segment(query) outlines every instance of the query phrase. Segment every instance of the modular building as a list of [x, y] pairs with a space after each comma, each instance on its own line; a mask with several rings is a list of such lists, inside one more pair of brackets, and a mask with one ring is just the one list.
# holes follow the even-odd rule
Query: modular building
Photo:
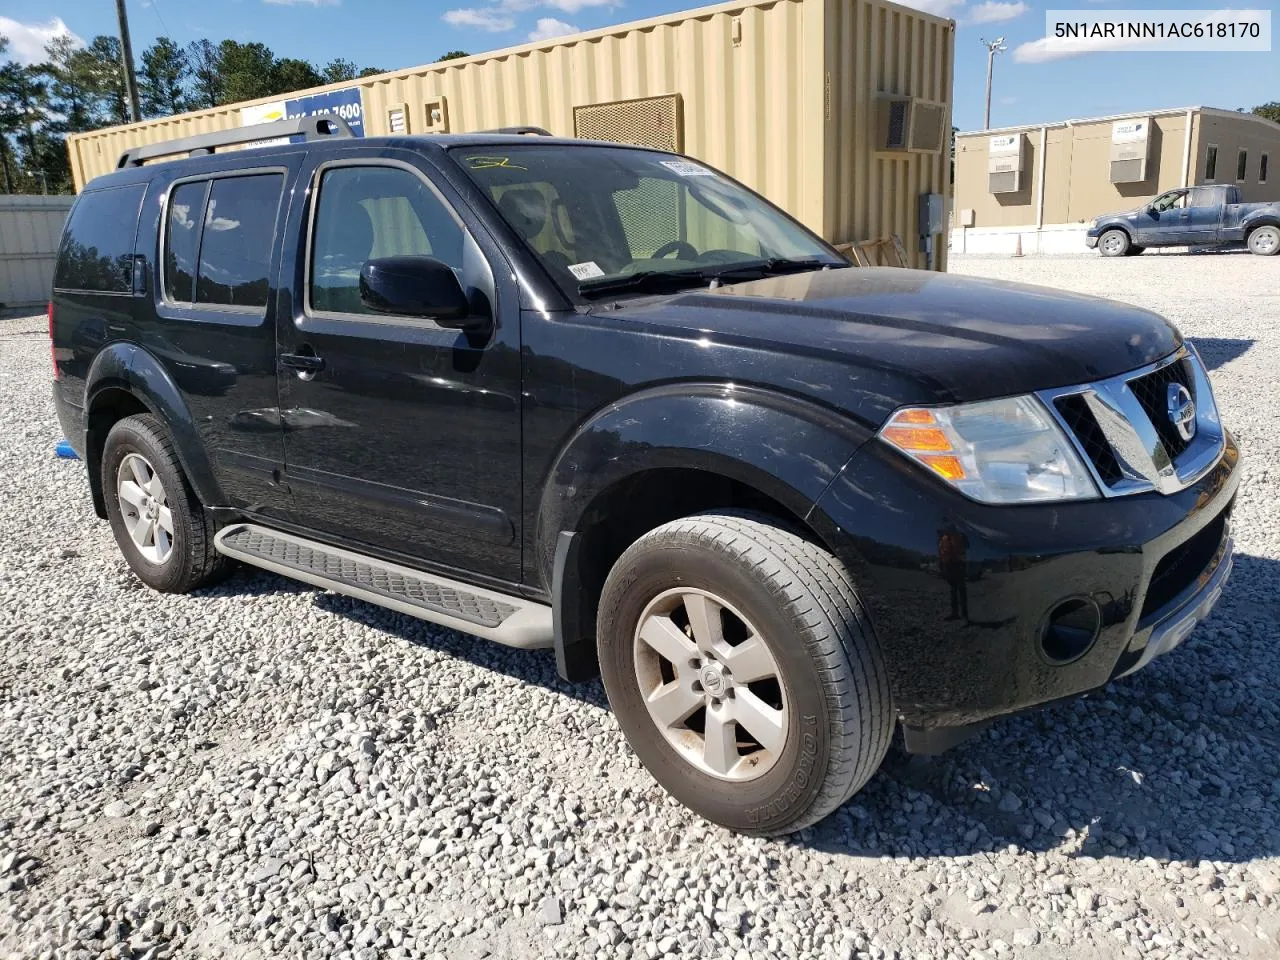
[[954, 199], [950, 239], [953, 252], [1011, 253], [1020, 240], [1024, 253], [1083, 252], [1087, 223], [1099, 215], [1136, 208], [1166, 190], [1206, 183], [1236, 184], [1245, 202], [1280, 199], [1280, 179], [1273, 166], [1280, 162], [1280, 124], [1252, 114], [1201, 107], [1189, 107], [962, 133], [956, 136]]
[[114, 168], [120, 155], [131, 147], [300, 114], [332, 111], [346, 118], [359, 135], [432, 134], [531, 125], [562, 135], [657, 146], [689, 154], [729, 173], [775, 202], [832, 243], [853, 243], [899, 236], [912, 266], [944, 269], [953, 60], [955, 22], [878, 0], [771, 0], [723, 4], [290, 94], [287, 98], [247, 102], [71, 136], [68, 146], [76, 187]]

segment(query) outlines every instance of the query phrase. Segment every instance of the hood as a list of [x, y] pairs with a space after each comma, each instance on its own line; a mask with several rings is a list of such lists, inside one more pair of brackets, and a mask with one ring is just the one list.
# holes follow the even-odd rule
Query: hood
[[[874, 419], [906, 403], [946, 403], [988, 399], [1102, 379], [1154, 362], [1175, 350], [1182, 340], [1172, 325], [1153, 312], [1115, 302], [1040, 287], [899, 268], [844, 268], [757, 280], [646, 301], [621, 312], [630, 318], [683, 329], [726, 342], [814, 360], [815, 369], [835, 367], [853, 374], [851, 386], [869, 388], [878, 398], [858, 412]], [[804, 380], [804, 367], [791, 360], [792, 380]], [[829, 392], [836, 384], [819, 384], [816, 392]]]

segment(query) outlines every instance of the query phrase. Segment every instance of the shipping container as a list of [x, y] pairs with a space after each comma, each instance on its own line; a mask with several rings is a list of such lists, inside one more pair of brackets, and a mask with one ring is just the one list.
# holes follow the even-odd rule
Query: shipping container
[[280, 97], [75, 135], [68, 144], [76, 187], [112, 169], [127, 148], [299, 113], [337, 111], [366, 136], [465, 132], [523, 125], [542, 127], [555, 134], [651, 145], [686, 153], [726, 171], [774, 201], [833, 243], [859, 242], [899, 235], [913, 266], [945, 268], [944, 224], [925, 217], [923, 210], [945, 210], [948, 203], [954, 22], [878, 0], [773, 0], [724, 4], [304, 91]]

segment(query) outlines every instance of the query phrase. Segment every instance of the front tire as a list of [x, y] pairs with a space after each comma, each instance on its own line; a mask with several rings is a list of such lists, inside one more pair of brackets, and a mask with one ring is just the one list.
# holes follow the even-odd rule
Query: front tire
[[161, 592], [185, 593], [224, 577], [230, 568], [230, 561], [213, 549], [214, 524], [185, 478], [172, 441], [160, 420], [150, 414], [126, 417], [113, 425], [105, 441], [101, 466], [102, 487], [112, 532], [130, 568], [144, 583]]
[[1250, 252], [1256, 255], [1265, 256], [1274, 256], [1280, 253], [1280, 227], [1269, 225], [1264, 225], [1256, 228], [1250, 233], [1247, 241]]
[[598, 643], [602, 675], [610, 703], [628, 742], [657, 781], [679, 801], [704, 818], [742, 832], [769, 836], [794, 832], [821, 820], [861, 788], [878, 768], [888, 748], [896, 719], [881, 653], [846, 573], [830, 553], [756, 515], [703, 514], [668, 523], [644, 535], [623, 553], [607, 578], [598, 613]]
[[1130, 238], [1124, 230], [1116, 229], [1110, 229], [1100, 235], [1098, 245], [1099, 252], [1105, 257], [1121, 257], [1127, 255], [1131, 245]]

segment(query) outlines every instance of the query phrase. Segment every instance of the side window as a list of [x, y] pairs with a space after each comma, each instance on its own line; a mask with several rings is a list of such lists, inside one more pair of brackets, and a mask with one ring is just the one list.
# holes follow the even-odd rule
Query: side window
[[146, 188], [144, 183], [83, 193], [76, 203], [65, 230], [55, 273], [54, 286], [61, 289], [126, 294], [132, 291], [132, 260], [139, 213]]
[[277, 215], [284, 181], [283, 174], [262, 174], [213, 180], [210, 188], [201, 235], [195, 300], [199, 304], [260, 308], [267, 306], [270, 285], [269, 272]]
[[335, 167], [325, 171], [320, 182], [314, 225], [311, 258], [310, 303], [314, 311], [371, 314], [361, 301], [359, 289], [360, 271], [367, 260], [393, 256], [432, 256], [460, 272], [463, 266], [464, 230], [425, 182], [411, 171], [387, 166]]
[[172, 191], [168, 209], [164, 254], [164, 294], [166, 299], [178, 303], [192, 303], [195, 293], [196, 261], [199, 249], [200, 231], [199, 227], [203, 217], [208, 181], [182, 183]]

